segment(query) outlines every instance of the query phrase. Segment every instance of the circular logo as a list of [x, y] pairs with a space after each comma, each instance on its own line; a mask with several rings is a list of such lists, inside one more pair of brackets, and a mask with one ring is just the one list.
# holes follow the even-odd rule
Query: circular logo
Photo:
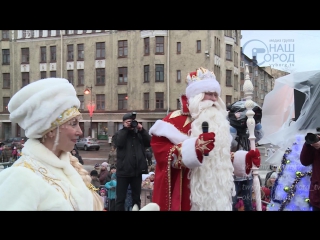
[[260, 66], [265, 63], [265, 59], [263, 58], [266, 56], [264, 55], [269, 53], [268, 48], [266, 44], [260, 40], [256, 39], [255, 39], [248, 41], [243, 45], [242, 50], [243, 48], [243, 53], [247, 55], [249, 55], [245, 53], [247, 52], [252, 54], [252, 59], [255, 55], [257, 62], [257, 64]]

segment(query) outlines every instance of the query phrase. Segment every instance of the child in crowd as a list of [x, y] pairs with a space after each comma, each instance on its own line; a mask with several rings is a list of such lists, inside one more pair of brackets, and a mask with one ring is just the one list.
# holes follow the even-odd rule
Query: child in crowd
[[109, 211], [115, 211], [115, 207], [116, 193], [116, 187], [117, 183], [116, 178], [116, 173], [113, 173], [111, 177], [111, 181], [107, 182], [105, 185], [105, 186], [108, 190], [109, 209]]
[[92, 178], [91, 183], [94, 187], [99, 189], [100, 185], [100, 182], [98, 178], [98, 172], [95, 170], [93, 170], [90, 172], [91, 180]]

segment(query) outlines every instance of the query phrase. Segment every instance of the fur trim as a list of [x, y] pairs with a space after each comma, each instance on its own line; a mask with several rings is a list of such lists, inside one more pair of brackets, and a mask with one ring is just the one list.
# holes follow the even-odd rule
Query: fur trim
[[221, 90], [219, 82], [214, 78], [210, 78], [208, 79], [207, 79], [195, 82], [190, 84], [186, 89], [186, 94], [187, 98], [191, 98], [200, 93], [207, 92], [216, 92], [220, 97]]
[[243, 150], [239, 150], [234, 153], [233, 168], [234, 166], [234, 175], [238, 177], [246, 177], [248, 173], [246, 171], [246, 156], [248, 152], [248, 151]]
[[195, 148], [195, 143], [198, 138], [197, 137], [193, 137], [193, 138], [188, 139], [183, 142], [182, 147], [181, 153], [182, 155], [182, 161], [185, 166], [190, 169], [192, 169], [196, 167], [200, 167], [202, 165], [198, 160]]
[[149, 134], [151, 135], [155, 135], [161, 137], [165, 137], [169, 139], [175, 145], [180, 143], [189, 138], [186, 134], [181, 133], [176, 127], [169, 123], [162, 120], [157, 120], [154, 124], [149, 130]]
[[15, 123], [18, 123], [20, 127], [24, 129], [26, 137], [31, 138], [41, 138], [44, 132], [50, 128], [52, 123], [66, 110], [74, 106], [79, 108], [80, 102], [76, 94], [76, 92], [73, 86], [67, 79], [59, 78], [49, 78], [43, 79], [31, 83], [20, 90], [11, 98], [8, 105], [8, 109], [10, 113], [10, 120]]

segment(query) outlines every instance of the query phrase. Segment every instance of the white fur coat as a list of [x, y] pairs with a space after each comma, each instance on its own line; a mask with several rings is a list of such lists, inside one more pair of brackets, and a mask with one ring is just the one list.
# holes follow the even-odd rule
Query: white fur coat
[[15, 162], [13, 166], [4, 170], [0, 174], [0, 210], [93, 210], [93, 199], [92, 194], [83, 181], [79, 174], [70, 163], [70, 153], [64, 152], [59, 158], [37, 140], [29, 139], [25, 144], [22, 152], [22, 156]]

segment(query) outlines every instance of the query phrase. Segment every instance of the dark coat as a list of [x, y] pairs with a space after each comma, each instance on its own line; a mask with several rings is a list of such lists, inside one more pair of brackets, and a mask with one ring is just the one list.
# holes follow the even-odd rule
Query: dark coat
[[[72, 156], [74, 156], [77, 157], [80, 163], [83, 165], [84, 163], [82, 158], [79, 154], [79, 153], [77, 149], [73, 149], [76, 151], [76, 154]], [[72, 155], [72, 150], [71, 153]]]
[[124, 127], [118, 131], [115, 135], [115, 143], [117, 150], [117, 176], [122, 177], [137, 177], [143, 174], [148, 174], [148, 168], [145, 153], [145, 148], [150, 147], [150, 143], [151, 137], [145, 129], [136, 132], [128, 128]]
[[308, 166], [312, 164], [312, 174], [310, 179], [310, 183], [309, 194], [310, 204], [315, 207], [320, 208], [320, 149], [316, 149], [310, 145], [305, 143], [300, 154], [300, 160], [302, 165], [307, 166]]

